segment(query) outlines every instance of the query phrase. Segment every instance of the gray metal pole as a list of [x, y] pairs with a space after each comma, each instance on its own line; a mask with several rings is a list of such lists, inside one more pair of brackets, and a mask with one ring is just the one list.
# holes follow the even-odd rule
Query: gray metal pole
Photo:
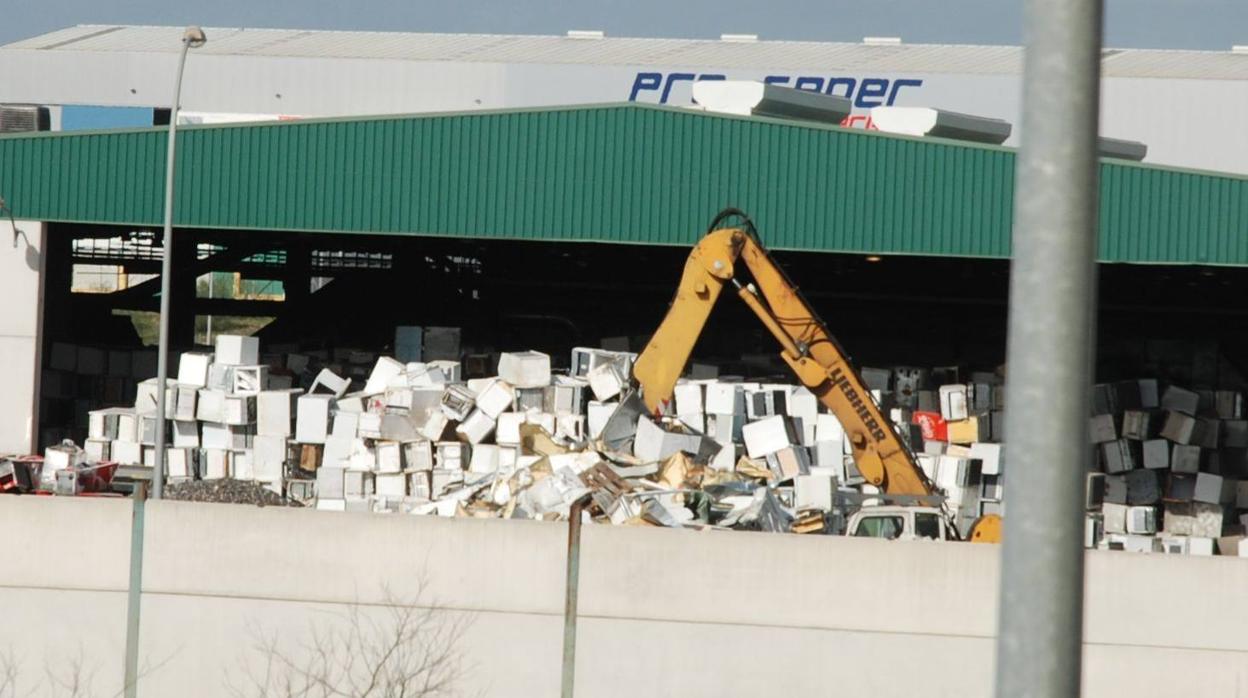
[[176, 153], [176, 129], [184, 67], [191, 41], [184, 36], [176, 76], [173, 102], [171, 108], [168, 136], [165, 193], [158, 350], [157, 432], [155, 442], [155, 459], [152, 494], [153, 499], [162, 499], [165, 474], [166, 425], [166, 386], [168, 375], [170, 288], [173, 238], [172, 231]]
[[142, 483], [138, 483], [132, 498], [132, 537], [131, 541], [128, 595], [124, 679], [124, 698], [135, 698], [137, 694], [137, 684], [139, 680], [139, 662], [138, 664], [144, 531], [146, 489]]
[[581, 522], [582, 510], [591, 501], [588, 494], [583, 496], [571, 505], [569, 515], [569, 532], [566, 567], [564, 629], [561, 681], [561, 698], [573, 698], [574, 692], [577, 617]]
[[1008, 464], [997, 649], [996, 696], [1013, 698], [1078, 696], [1081, 684], [1084, 487], [1089, 448], [1088, 421], [1095, 336], [1098, 160], [1097, 139], [1102, 0], [1027, 0], [1025, 20], [1026, 47], [1023, 88], [1023, 131], [1017, 169], [1007, 357], [1006, 460]]

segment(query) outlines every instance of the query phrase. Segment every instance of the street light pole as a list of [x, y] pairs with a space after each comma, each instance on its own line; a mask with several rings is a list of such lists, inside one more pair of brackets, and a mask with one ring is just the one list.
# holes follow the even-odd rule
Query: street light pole
[[1017, 168], [1007, 346], [1006, 457], [1009, 469], [1001, 563], [995, 687], [999, 698], [1066, 698], [1080, 695], [1083, 607], [1085, 474], [1090, 453], [1088, 430], [1095, 339], [1098, 164], [1097, 136], [1103, 0], [1030, 0], [1026, 1], [1022, 136]]
[[187, 55], [190, 48], [196, 48], [206, 43], [206, 36], [200, 27], [192, 26], [186, 29], [183, 35], [169, 120], [165, 192], [160, 311], [159, 321], [156, 434], [152, 495], [154, 499], [162, 498], [165, 475], [166, 423], [166, 400], [168, 373], [170, 296], [170, 285], [172, 261], [172, 231], [176, 153], [176, 131], [183, 73]]

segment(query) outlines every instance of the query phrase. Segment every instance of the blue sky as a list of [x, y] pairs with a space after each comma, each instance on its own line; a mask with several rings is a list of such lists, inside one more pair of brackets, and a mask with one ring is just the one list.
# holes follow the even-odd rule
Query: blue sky
[[[542, 3], [519, 0], [333, 0], [215, 0], [211, 2], [180, 0], [44, 0], [13, 4], [0, 23], [0, 44], [76, 24], [152, 24], [359, 30], [555, 34], [571, 29], [603, 29], [608, 35], [713, 38], [722, 33], [756, 33], [765, 39], [857, 41], [864, 36], [900, 36], [907, 42], [1018, 44], [1022, 41], [1022, 0], [720, 0], [554, 0]], [[1118, 47], [1229, 49], [1234, 44], [1248, 44], [1248, 0], [1108, 0], [1105, 44]]]

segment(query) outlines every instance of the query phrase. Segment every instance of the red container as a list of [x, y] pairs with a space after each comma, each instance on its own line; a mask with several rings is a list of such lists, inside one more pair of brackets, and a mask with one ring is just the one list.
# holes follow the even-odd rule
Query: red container
[[948, 442], [947, 423], [940, 413], [920, 411], [915, 411], [912, 417], [912, 423], [919, 426], [924, 440]]
[[79, 492], [102, 492], [110, 489], [112, 479], [118, 467], [118, 463], [105, 461], [89, 466], [84, 466], [79, 469]]

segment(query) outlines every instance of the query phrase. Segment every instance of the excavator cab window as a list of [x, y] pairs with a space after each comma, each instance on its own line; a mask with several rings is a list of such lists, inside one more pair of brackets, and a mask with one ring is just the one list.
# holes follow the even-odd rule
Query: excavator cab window
[[857, 537], [869, 537], [890, 540], [898, 538], [904, 531], [904, 521], [902, 516], [871, 516], [861, 519], [853, 535]]
[[936, 540], [941, 540], [941, 522], [939, 516], [933, 513], [916, 513], [915, 518], [915, 537]]

